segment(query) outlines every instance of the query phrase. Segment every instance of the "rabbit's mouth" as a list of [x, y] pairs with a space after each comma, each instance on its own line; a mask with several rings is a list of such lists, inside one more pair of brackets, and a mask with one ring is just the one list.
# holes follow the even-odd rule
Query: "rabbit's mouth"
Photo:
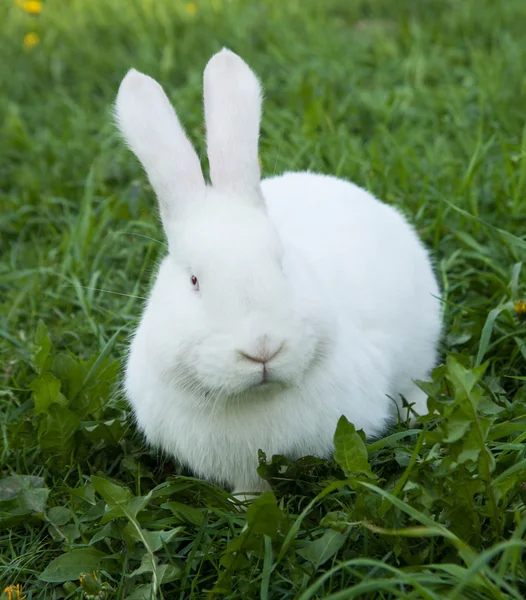
[[273, 383], [274, 382], [271, 382], [267, 379], [263, 380], [262, 380], [253, 387], [260, 388], [266, 388], [270, 387]]
[[270, 369], [266, 366], [264, 366], [263, 369], [260, 381], [254, 387], [263, 388], [267, 388], [273, 384], [278, 383], [271, 375]]
[[263, 366], [262, 378], [259, 384], [260, 386], [268, 383], [270, 378], [270, 371], [267, 365], [267, 363], [264, 363]]
[[287, 382], [281, 378], [275, 375], [274, 369], [272, 369], [265, 365], [261, 372], [261, 376], [259, 380], [250, 385], [248, 389], [251, 391], [255, 390], [260, 391], [275, 390], [282, 389], [287, 387]]

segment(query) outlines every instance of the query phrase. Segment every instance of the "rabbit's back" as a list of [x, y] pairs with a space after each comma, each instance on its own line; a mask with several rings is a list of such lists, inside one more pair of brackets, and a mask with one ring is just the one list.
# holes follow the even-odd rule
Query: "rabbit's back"
[[312, 270], [319, 286], [326, 291], [327, 309], [334, 318], [340, 355], [335, 357], [345, 370], [346, 358], [356, 357], [361, 348], [375, 356], [378, 368], [389, 381], [388, 393], [398, 398], [400, 394], [408, 394], [413, 388], [412, 379], [425, 379], [434, 366], [441, 325], [439, 290], [429, 255], [413, 228], [396, 209], [378, 200], [366, 191], [351, 183], [334, 177], [308, 173], [287, 173], [282, 176], [264, 180], [262, 186], [270, 217], [274, 222], [285, 245], [301, 255]]
[[287, 173], [282, 176], [264, 180], [262, 187], [270, 217], [277, 228], [284, 245], [300, 253], [315, 272], [319, 283], [329, 289], [339, 290], [335, 305], [342, 305], [358, 310], [366, 322], [379, 323], [383, 314], [387, 320], [408, 308], [408, 303], [418, 302], [422, 313], [435, 312], [439, 306], [439, 292], [429, 255], [413, 228], [396, 209], [380, 201], [354, 184], [334, 177], [309, 173]]

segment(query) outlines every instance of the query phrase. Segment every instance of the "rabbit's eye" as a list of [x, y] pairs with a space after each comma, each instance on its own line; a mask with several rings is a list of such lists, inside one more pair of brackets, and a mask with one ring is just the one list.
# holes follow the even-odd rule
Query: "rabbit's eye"
[[199, 290], [199, 283], [197, 278], [193, 275], [191, 276], [191, 280], [192, 286], [193, 286], [195, 290]]

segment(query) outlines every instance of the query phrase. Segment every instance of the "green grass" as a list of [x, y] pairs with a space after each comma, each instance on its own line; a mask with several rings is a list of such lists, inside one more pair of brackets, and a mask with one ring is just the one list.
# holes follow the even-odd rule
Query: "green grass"
[[[0, 211], [1, 376], [0, 585], [21, 584], [28, 599], [81, 598], [79, 572], [96, 570], [99, 582], [84, 580], [83, 587], [109, 585], [100, 598], [297, 598], [520, 599], [526, 594], [524, 552], [526, 545], [526, 324], [514, 313], [513, 302], [525, 296], [526, 220], [526, 3], [522, 0], [425, 0], [260, 0], [197, 0], [194, 16], [181, 0], [44, 1], [41, 15], [29, 16], [14, 2], [4, 0], [0, 7]], [[279, 456], [260, 466], [261, 475], [272, 480], [276, 495], [263, 495], [246, 513], [235, 509], [224, 490], [190, 478], [173, 461], [151, 452], [137, 433], [117, 386], [127, 341], [164, 247], [153, 195], [136, 161], [119, 140], [111, 121], [111, 105], [122, 76], [131, 65], [161, 80], [204, 159], [200, 76], [208, 58], [224, 44], [241, 54], [261, 77], [267, 94], [260, 147], [264, 174], [308, 168], [349, 178], [409, 213], [434, 255], [443, 290], [446, 327], [441, 364], [425, 387], [432, 413], [414, 430], [399, 422], [380, 441], [363, 440], [346, 421], [339, 424], [334, 464], [307, 458], [292, 464]], [[24, 35], [34, 30], [41, 42], [29, 50], [23, 46]]]

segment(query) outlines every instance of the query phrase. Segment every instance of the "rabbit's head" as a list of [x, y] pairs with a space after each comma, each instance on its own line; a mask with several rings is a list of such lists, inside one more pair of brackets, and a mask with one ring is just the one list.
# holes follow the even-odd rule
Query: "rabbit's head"
[[291, 253], [285, 252], [276, 228], [268, 217], [260, 186], [260, 170], [258, 158], [258, 141], [261, 112], [261, 88], [255, 75], [238, 56], [226, 49], [211, 58], [204, 72], [204, 102], [211, 184], [205, 183], [198, 157], [161, 86], [149, 77], [131, 69], [121, 84], [116, 101], [116, 118], [123, 136], [144, 167], [158, 198], [163, 225], [168, 239], [169, 253], [162, 266], [146, 310], [153, 329], [149, 334], [158, 346], [164, 372], [177, 384], [193, 389], [198, 397], [220, 399], [240, 396], [245, 392], [262, 394], [278, 386], [298, 385], [320, 355], [322, 345], [316, 321], [308, 307], [313, 299], [292, 289], [286, 273], [293, 268]]

